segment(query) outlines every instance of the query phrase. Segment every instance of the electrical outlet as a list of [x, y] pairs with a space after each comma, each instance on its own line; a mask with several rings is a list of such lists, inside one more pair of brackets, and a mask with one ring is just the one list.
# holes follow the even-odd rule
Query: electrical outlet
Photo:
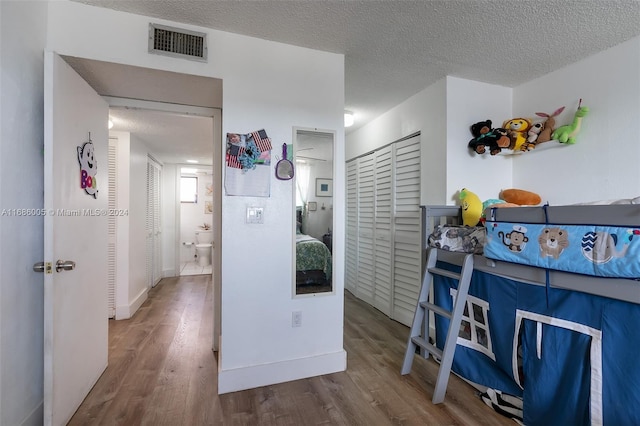
[[292, 327], [301, 327], [302, 323], [302, 311], [296, 311], [292, 312]]

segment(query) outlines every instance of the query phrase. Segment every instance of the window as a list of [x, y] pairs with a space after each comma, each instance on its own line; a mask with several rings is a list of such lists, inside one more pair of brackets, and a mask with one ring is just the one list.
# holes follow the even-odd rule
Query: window
[[[488, 322], [488, 317], [489, 305], [486, 301], [473, 296], [468, 295], [461, 322], [457, 343], [483, 353], [495, 361], [495, 356], [492, 350], [492, 346]], [[450, 294], [454, 301], [458, 290], [450, 289]]]
[[181, 176], [180, 181], [180, 201], [183, 203], [197, 203], [197, 177], [193, 176]]

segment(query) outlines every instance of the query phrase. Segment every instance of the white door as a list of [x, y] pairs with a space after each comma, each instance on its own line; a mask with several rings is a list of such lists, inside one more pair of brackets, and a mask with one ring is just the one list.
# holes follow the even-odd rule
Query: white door
[[375, 240], [374, 251], [374, 278], [375, 282], [374, 299], [374, 306], [386, 315], [391, 316], [393, 257], [392, 251], [393, 247], [393, 203], [394, 199], [393, 188], [393, 160], [392, 145], [375, 151], [375, 158], [374, 195], [375, 199], [374, 222], [374, 236]]
[[412, 322], [418, 298], [421, 283], [422, 265], [422, 239], [420, 197], [420, 137], [417, 136], [394, 144], [394, 184], [393, 193], [394, 197], [393, 240], [393, 295], [392, 318], [401, 323], [410, 326]]
[[[45, 52], [44, 120], [45, 126], [44, 161], [44, 246], [45, 262], [52, 262], [52, 270], [44, 274], [44, 425], [61, 425], [66, 424], [106, 367], [108, 351], [107, 273], [108, 251], [107, 203], [108, 199], [108, 105], [61, 57], [51, 52]], [[58, 260], [75, 262], [75, 269], [55, 271]], [[87, 188], [81, 188], [81, 179]], [[79, 147], [82, 151], [80, 162]], [[81, 162], [85, 173], [81, 172]]]

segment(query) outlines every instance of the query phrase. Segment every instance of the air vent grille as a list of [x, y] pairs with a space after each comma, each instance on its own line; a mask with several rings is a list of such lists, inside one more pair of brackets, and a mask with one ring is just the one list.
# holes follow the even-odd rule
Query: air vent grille
[[149, 52], [152, 53], [184, 58], [201, 61], [207, 61], [207, 51], [206, 34], [182, 29], [174, 28], [157, 24], [149, 24]]

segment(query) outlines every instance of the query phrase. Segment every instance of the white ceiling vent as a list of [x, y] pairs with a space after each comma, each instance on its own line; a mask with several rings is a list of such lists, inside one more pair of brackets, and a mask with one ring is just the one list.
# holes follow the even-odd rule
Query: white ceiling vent
[[207, 49], [206, 34], [157, 24], [149, 23], [149, 39], [148, 48], [150, 53], [158, 54], [188, 59], [207, 62]]

